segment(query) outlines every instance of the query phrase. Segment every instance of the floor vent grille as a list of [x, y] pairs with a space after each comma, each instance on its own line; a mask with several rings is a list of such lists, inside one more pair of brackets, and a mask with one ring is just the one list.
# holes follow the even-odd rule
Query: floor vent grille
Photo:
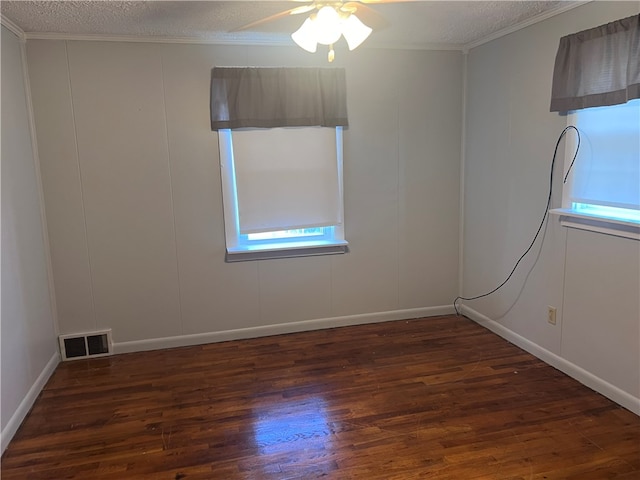
[[81, 334], [59, 335], [60, 349], [63, 361], [70, 360], [93, 357], [107, 356], [113, 354], [112, 347], [111, 330], [101, 331]]

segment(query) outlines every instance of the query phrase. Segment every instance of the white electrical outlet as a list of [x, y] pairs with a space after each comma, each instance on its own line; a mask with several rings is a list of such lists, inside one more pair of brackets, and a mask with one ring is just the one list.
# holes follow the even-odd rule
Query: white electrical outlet
[[551, 306], [548, 306], [548, 315], [547, 320], [549, 324], [556, 325], [556, 308]]

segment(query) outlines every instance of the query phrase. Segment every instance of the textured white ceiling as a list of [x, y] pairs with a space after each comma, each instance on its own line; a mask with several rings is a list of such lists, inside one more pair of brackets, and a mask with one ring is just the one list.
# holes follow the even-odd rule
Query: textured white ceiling
[[[261, 1], [237, 1], [1, 1], [0, 8], [3, 15], [29, 34], [106, 35], [176, 38], [229, 43], [292, 43], [288, 35], [303, 22], [305, 15], [285, 17], [255, 32], [230, 33], [231, 30], [256, 20], [296, 6], [301, 2]], [[368, 5], [388, 19], [390, 26], [374, 32], [366, 44], [373, 46], [394, 46], [411, 48], [432, 47], [439, 45], [459, 46], [472, 44], [501, 31], [576, 2], [556, 1], [414, 1], [393, 3], [377, 3]]]

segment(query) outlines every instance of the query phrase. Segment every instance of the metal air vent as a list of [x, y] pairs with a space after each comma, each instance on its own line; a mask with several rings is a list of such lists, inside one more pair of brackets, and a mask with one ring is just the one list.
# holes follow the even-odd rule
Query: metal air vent
[[104, 331], [76, 334], [63, 335], [59, 336], [60, 348], [63, 361], [83, 358], [105, 356], [113, 354], [112, 347], [111, 330]]

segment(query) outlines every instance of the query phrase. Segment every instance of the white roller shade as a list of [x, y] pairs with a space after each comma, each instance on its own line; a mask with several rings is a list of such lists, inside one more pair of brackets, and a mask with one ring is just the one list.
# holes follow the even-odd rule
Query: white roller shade
[[570, 198], [572, 202], [640, 210], [640, 100], [634, 100], [625, 104], [607, 107], [598, 107], [581, 110], [575, 113], [575, 123], [581, 134], [580, 150], [574, 165], [572, 194]]
[[232, 136], [239, 223], [240, 234], [324, 226], [338, 225], [342, 223], [341, 212], [340, 187], [335, 128], [304, 127], [300, 128], [281, 128], [250, 130], [234, 130]]

